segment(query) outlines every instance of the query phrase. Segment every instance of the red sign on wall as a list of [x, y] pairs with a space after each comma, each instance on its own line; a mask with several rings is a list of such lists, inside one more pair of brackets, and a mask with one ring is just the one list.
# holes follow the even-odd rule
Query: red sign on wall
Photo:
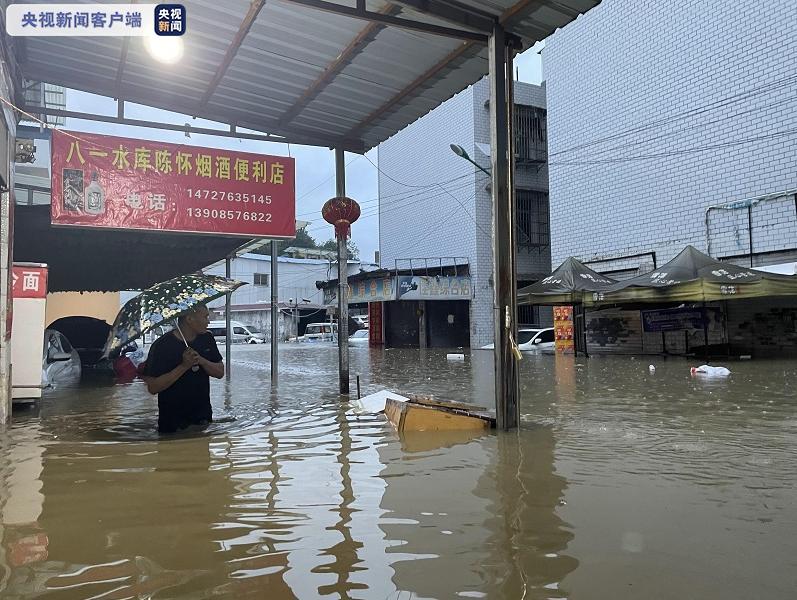
[[54, 133], [52, 140], [52, 223], [59, 225], [207, 233], [261, 237], [288, 238], [295, 236], [295, 165], [294, 158], [256, 154], [91, 134], [61, 131]]
[[383, 302], [370, 302], [368, 305], [369, 329], [369, 345], [375, 346], [376, 345], [384, 345], [383, 330]]
[[47, 267], [28, 267], [15, 265], [12, 269], [12, 298], [45, 298], [47, 294]]

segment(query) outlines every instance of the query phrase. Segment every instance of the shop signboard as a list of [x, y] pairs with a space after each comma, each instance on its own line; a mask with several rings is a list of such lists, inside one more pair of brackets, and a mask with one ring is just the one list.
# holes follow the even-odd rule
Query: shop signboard
[[[396, 299], [396, 292], [395, 277], [388, 277], [354, 280], [348, 284], [348, 293], [347, 298], [348, 304], [368, 303], [373, 302], [391, 301]], [[333, 304], [337, 302], [337, 286], [325, 289], [324, 294], [324, 303], [328, 305]]]
[[12, 298], [46, 298], [47, 292], [47, 266], [24, 266], [14, 265], [12, 268]]
[[398, 276], [398, 300], [471, 300], [473, 296], [472, 285], [470, 276], [428, 276], [415, 275], [411, 276]]
[[657, 332], [687, 330], [702, 330], [704, 326], [704, 309], [699, 308], [683, 308], [656, 310], [642, 310], [642, 316], [643, 330], [646, 332]]
[[184, 232], [271, 238], [291, 238], [295, 236], [295, 164], [292, 158], [75, 132], [55, 131], [52, 140], [52, 191], [51, 218], [54, 225], [136, 230]]

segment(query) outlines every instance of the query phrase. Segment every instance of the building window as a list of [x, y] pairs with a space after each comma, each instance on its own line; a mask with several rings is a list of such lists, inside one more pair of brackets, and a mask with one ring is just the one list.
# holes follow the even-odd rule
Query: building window
[[269, 275], [261, 273], [254, 273], [254, 285], [259, 286], [269, 286]]
[[515, 105], [515, 159], [517, 164], [541, 163], [547, 161], [547, 116], [545, 108], [523, 105]]
[[548, 193], [543, 191], [516, 189], [517, 234], [519, 247], [535, 248], [550, 246], [550, 226]]

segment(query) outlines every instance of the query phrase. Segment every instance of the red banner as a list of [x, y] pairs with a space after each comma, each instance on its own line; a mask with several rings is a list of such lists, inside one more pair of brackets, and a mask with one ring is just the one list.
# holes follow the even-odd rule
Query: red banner
[[54, 131], [52, 139], [52, 224], [123, 229], [139, 229], [281, 238], [295, 237], [295, 164], [293, 158], [197, 147], [83, 133]]
[[45, 298], [47, 294], [47, 267], [32, 267], [18, 266], [14, 265], [12, 269], [12, 298]]

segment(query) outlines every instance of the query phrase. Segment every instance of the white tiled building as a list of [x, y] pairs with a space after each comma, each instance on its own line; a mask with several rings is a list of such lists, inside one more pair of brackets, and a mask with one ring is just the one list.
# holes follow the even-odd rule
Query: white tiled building
[[[407, 258], [428, 258], [431, 265], [443, 257], [462, 257], [469, 261], [475, 296], [470, 308], [470, 341], [473, 348], [493, 341], [491, 203], [489, 176], [452, 152], [450, 144], [461, 145], [477, 163], [490, 170], [489, 82], [484, 79], [455, 96], [379, 146], [380, 245], [381, 265], [385, 269], [407, 268]], [[515, 100], [527, 129], [534, 127], [541, 131], [542, 143], [517, 147], [516, 187], [523, 199], [518, 201], [519, 212], [518, 280], [522, 283], [535, 281], [550, 272], [547, 190], [547, 168], [544, 149], [545, 91], [543, 87], [515, 82]], [[542, 316], [535, 313], [534, 319], [545, 321], [549, 318], [544, 310]]]
[[756, 0], [751, 2], [606, 0], [548, 38], [543, 55], [549, 109], [548, 118], [552, 252], [554, 265], [570, 255], [585, 260], [600, 258], [599, 270], [628, 269], [631, 274], [640, 266], [652, 267], [653, 252], [660, 266], [689, 244], [718, 258], [750, 264], [750, 236], [755, 266], [797, 260], [797, 54], [797, 4], [792, 0]]

